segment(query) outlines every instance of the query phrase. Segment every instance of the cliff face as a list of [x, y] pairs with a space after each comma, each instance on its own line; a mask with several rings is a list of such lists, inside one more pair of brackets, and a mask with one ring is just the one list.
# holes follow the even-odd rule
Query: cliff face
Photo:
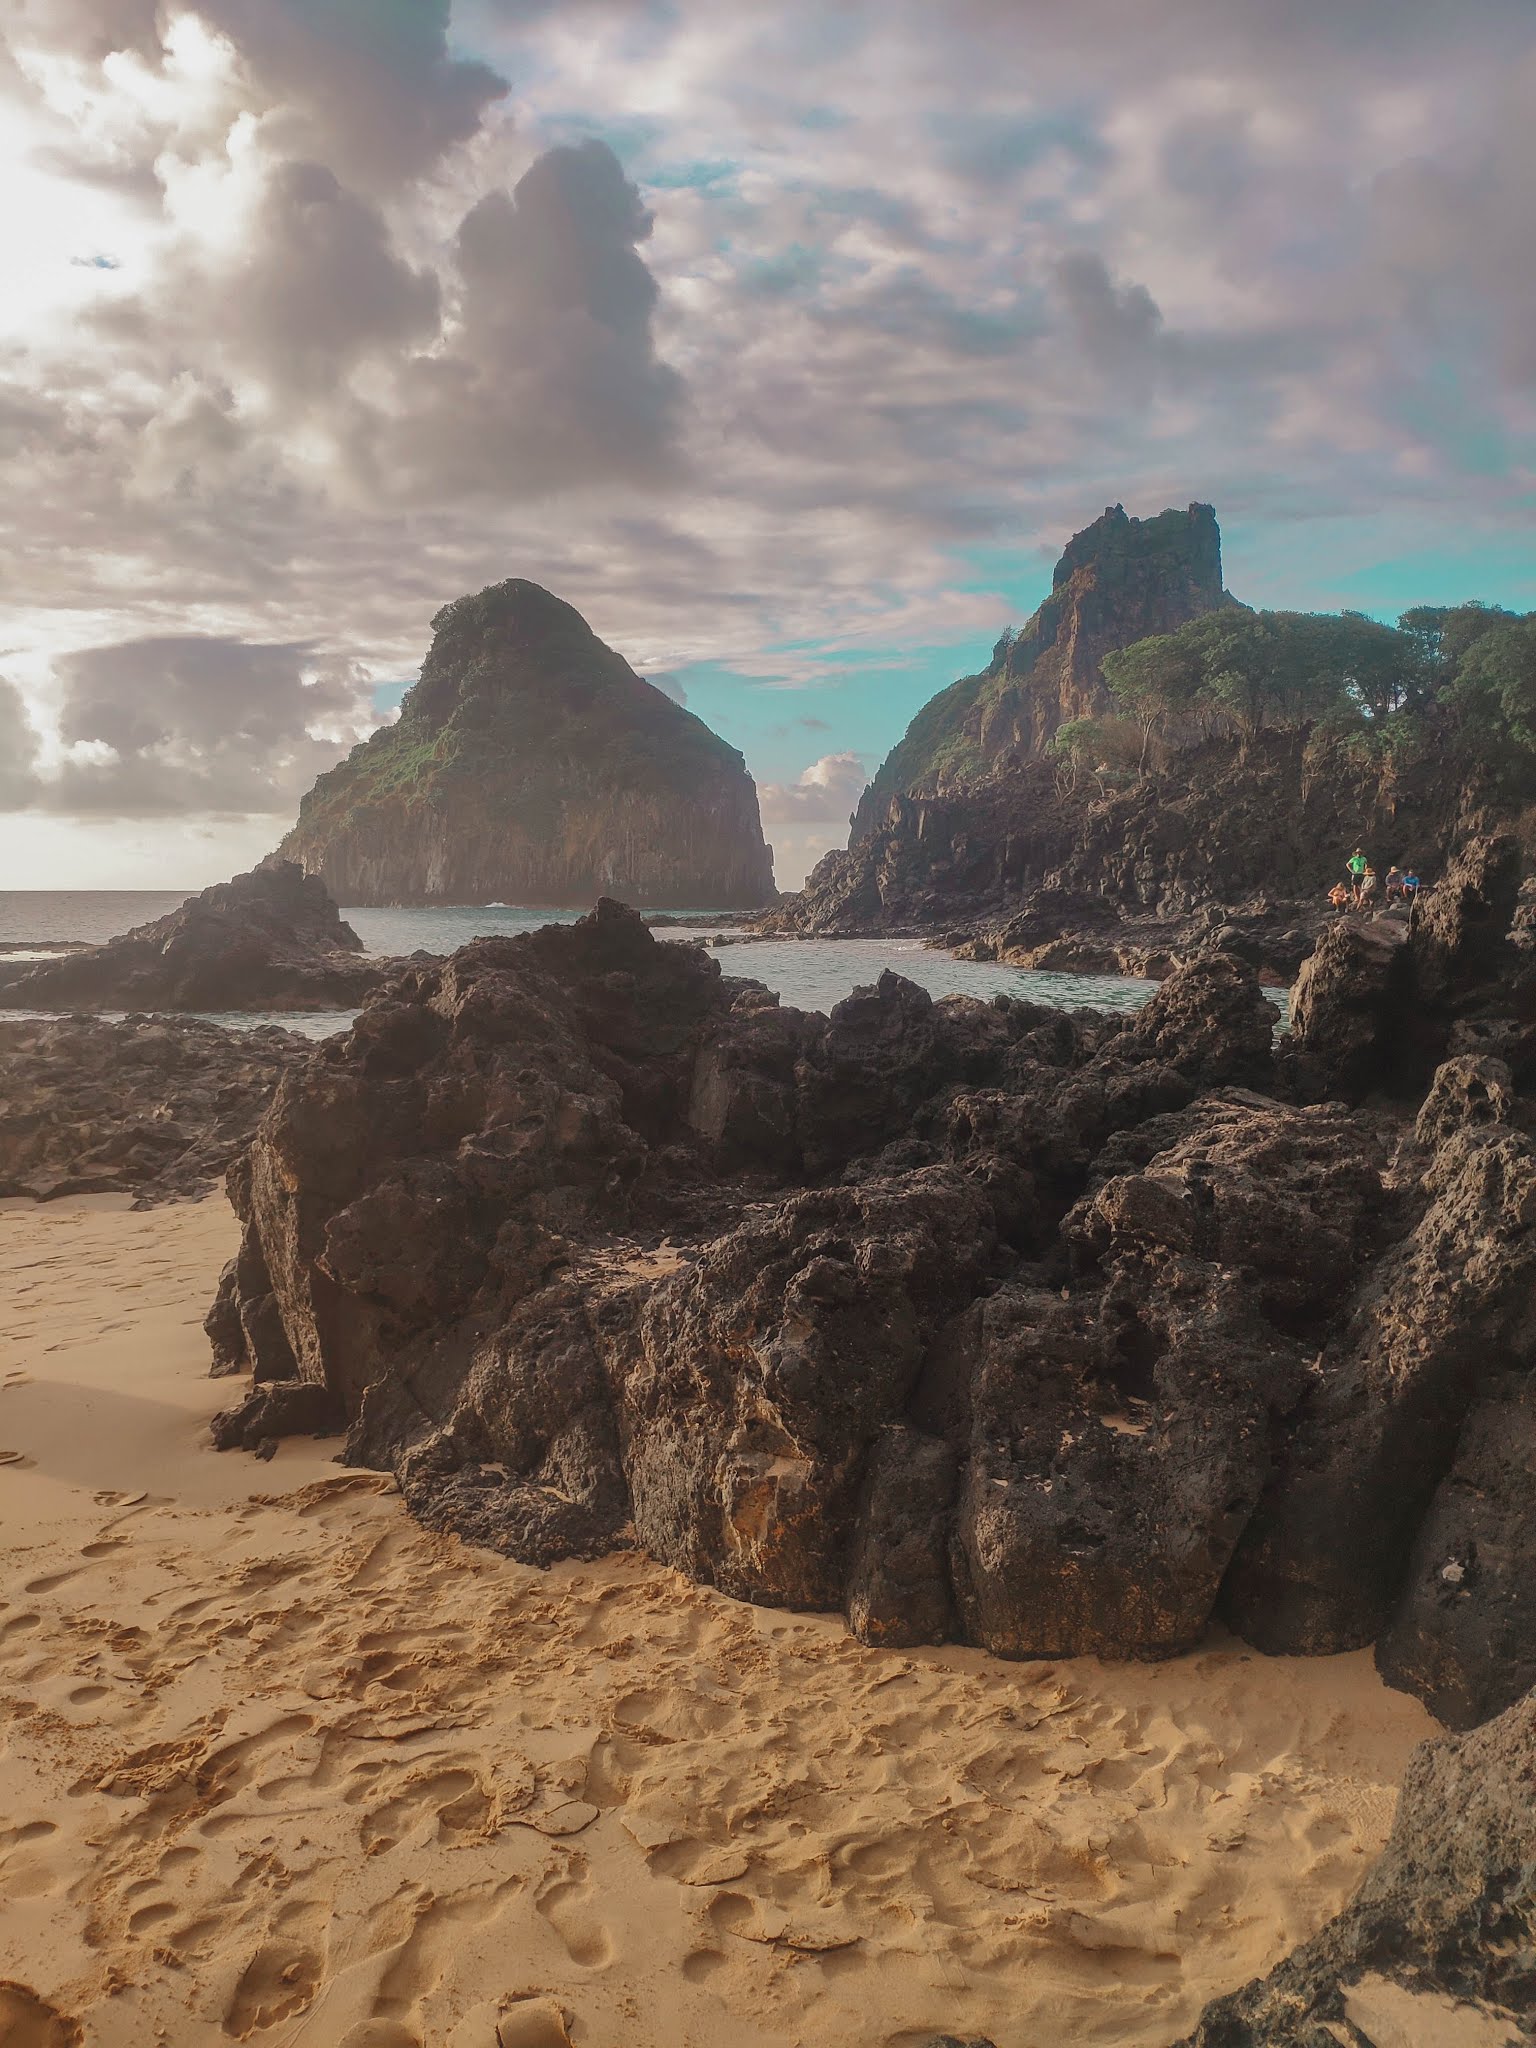
[[1352, 844], [1438, 872], [1451, 847], [1479, 821], [1479, 798], [1434, 758], [1396, 781], [1326, 751], [1305, 728], [1262, 733], [1247, 747], [1219, 739], [1178, 752], [1165, 770], [1106, 793], [1087, 777], [1071, 790], [1059, 788], [1053, 762], [1031, 759], [999, 772], [982, 784], [935, 796], [892, 796], [879, 831], [823, 858], [780, 919], [796, 930], [834, 932], [956, 924], [1006, 915], [1038, 888], [1102, 898], [1127, 913], [1177, 919], [1211, 902], [1235, 903], [1250, 895], [1317, 896], [1336, 880]]
[[1104, 655], [1233, 601], [1223, 591], [1219, 528], [1211, 505], [1193, 504], [1146, 520], [1130, 518], [1118, 504], [1070, 541], [1054, 571], [1052, 593], [1015, 636], [1004, 636], [986, 672], [955, 683], [924, 706], [865, 792], [854, 816], [854, 844], [879, 830], [893, 795], [928, 795], [983, 776], [1011, 758], [1037, 756], [1062, 723], [1113, 710], [1099, 671]]
[[315, 783], [280, 851], [322, 877], [334, 897], [348, 904], [502, 901], [552, 907], [586, 905], [605, 893], [648, 908], [749, 908], [774, 897], [770, 849], [764, 843], [754, 785], [738, 752], [636, 673], [594, 635], [577, 611], [534, 584], [514, 579], [457, 601], [436, 615], [433, 648], [395, 726], [383, 728]]

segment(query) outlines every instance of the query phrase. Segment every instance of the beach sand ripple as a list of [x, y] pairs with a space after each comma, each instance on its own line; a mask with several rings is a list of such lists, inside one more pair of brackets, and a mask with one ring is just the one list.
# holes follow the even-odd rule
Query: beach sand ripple
[[1001, 2047], [1172, 2041], [1210, 1998], [1263, 1970], [1340, 1908], [1385, 1840], [1407, 1752], [1433, 1725], [1415, 1701], [1382, 1688], [1367, 1657], [1268, 1661], [1229, 1641], [1160, 1666], [1002, 1664], [968, 1650], [881, 1653], [849, 1640], [839, 1621], [738, 1606], [634, 1554], [539, 1573], [417, 1528], [384, 1477], [337, 1468], [334, 1443], [286, 1443], [271, 1465], [206, 1451], [206, 1419], [230, 1391], [208, 1380], [199, 1319], [237, 1232], [221, 1198], [137, 1215], [112, 1199], [0, 1208], [5, 1333], [0, 1368], [0, 1662], [0, 2018], [24, 2047], [142, 2048], [234, 2040], [295, 2048], [770, 2048], [915, 2048], [937, 2031], [990, 2034]]

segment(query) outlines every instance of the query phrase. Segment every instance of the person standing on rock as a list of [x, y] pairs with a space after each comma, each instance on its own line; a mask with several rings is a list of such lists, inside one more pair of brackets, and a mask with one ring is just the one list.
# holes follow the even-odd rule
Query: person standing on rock
[[1360, 900], [1364, 879], [1369, 865], [1363, 850], [1357, 847], [1349, 858], [1347, 865], [1353, 897], [1357, 905]]

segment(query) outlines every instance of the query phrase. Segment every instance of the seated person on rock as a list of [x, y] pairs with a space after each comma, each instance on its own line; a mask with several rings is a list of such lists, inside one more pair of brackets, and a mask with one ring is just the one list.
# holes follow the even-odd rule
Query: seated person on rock
[[1379, 878], [1374, 867], [1368, 865], [1360, 885], [1358, 900], [1362, 908], [1374, 909], [1378, 898], [1379, 888]]
[[1404, 901], [1406, 897], [1403, 872], [1395, 863], [1390, 866], [1385, 878], [1384, 890], [1386, 904], [1391, 904]]
[[1342, 882], [1337, 882], [1328, 893], [1328, 901], [1335, 910], [1342, 911], [1353, 902], [1352, 890]]

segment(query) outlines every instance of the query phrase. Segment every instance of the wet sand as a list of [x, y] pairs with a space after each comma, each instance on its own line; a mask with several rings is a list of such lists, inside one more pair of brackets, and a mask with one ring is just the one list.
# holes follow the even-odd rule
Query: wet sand
[[1229, 1641], [1164, 1665], [1002, 1664], [971, 1651], [876, 1652], [851, 1643], [837, 1622], [730, 1603], [635, 1555], [540, 1574], [414, 1527], [385, 1479], [336, 1466], [337, 1443], [286, 1443], [271, 1464], [207, 1449], [206, 1420], [240, 1385], [208, 1380], [200, 1321], [236, 1229], [220, 1198], [136, 1215], [114, 1198], [0, 1206], [0, 2034], [8, 2048], [184, 2048], [236, 2038], [282, 2048], [497, 2048], [684, 2048], [916, 2048], [938, 2030], [991, 2035], [1001, 2048], [1172, 2042], [1210, 1997], [1264, 1969], [1345, 1902], [1385, 1839], [1408, 1749], [1434, 1727], [1415, 1701], [1382, 1688], [1368, 1657], [1268, 1661]]

